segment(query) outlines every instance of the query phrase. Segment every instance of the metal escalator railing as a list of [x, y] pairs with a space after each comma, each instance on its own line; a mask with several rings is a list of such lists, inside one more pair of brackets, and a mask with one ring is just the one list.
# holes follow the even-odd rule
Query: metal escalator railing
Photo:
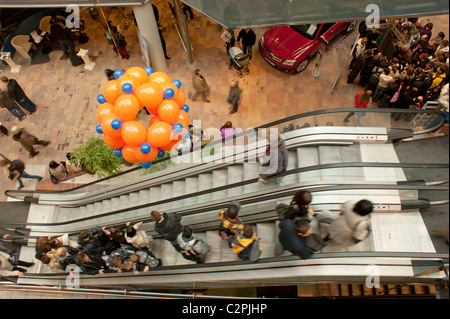
[[[357, 120], [355, 124], [349, 123], [345, 126], [376, 127], [382, 126], [386, 127], [393, 140], [398, 140], [431, 132], [441, 127], [445, 123], [445, 118], [443, 112], [436, 110], [414, 110], [392, 109], [358, 109], [340, 108], [338, 109], [327, 109], [304, 113], [288, 117], [237, 133], [235, 139], [241, 139], [252, 136], [255, 132], [262, 131], [269, 128], [278, 128], [281, 132], [287, 124], [291, 124], [295, 127], [300, 128], [310, 126], [342, 125], [344, 117], [350, 112], [355, 112]], [[46, 191], [10, 190], [5, 191], [6, 196], [21, 200], [32, 199], [35, 194], [72, 194], [76, 192], [89, 192], [91, 188], [95, 188], [108, 181], [113, 184], [115, 179], [121, 179], [143, 170], [141, 167], [136, 167], [118, 174], [101, 179], [67, 190], [54, 192]], [[432, 125], [429, 127], [417, 126], [414, 117], [428, 115], [428, 120], [427, 125]], [[203, 149], [209, 150], [223, 142], [225, 140], [219, 139], [200, 147]], [[403, 117], [403, 121], [395, 121], [390, 115], [398, 115]], [[170, 157], [154, 161], [154, 165], [170, 160]], [[176, 159], [179, 155], [173, 155]]]
[[[448, 180], [444, 180], [437, 185], [410, 185], [404, 181], [398, 183], [401, 185], [384, 184], [386, 185], [372, 185], [368, 184], [354, 185], [350, 184], [346, 185], [338, 185], [342, 183], [330, 183], [331, 185], [313, 185], [309, 184], [303, 185], [296, 183], [292, 185], [284, 185], [276, 184], [274, 189], [265, 189], [258, 193], [241, 194], [241, 201], [247, 198], [251, 199], [261, 197], [273, 198], [291, 196], [301, 189], [307, 189], [311, 192], [328, 191], [343, 189], [387, 189], [410, 190], [438, 190], [443, 191], [448, 190], [448, 186], [441, 185]], [[114, 210], [104, 214], [56, 223], [29, 223], [28, 226], [50, 226], [70, 225], [82, 221], [93, 220], [104, 217], [111, 217], [111, 219], [121, 214], [125, 216], [128, 212], [140, 209], [154, 207], [165, 203], [180, 202], [185, 199], [189, 198], [223, 191], [256, 183], [255, 178], [243, 181], [183, 195], [147, 204], [133, 206], [124, 209]], [[448, 169], [448, 164], [399, 163], [389, 163], [367, 162], [364, 163], [352, 162], [341, 163], [325, 164], [299, 168], [283, 172], [272, 179], [279, 180], [286, 176], [304, 172], [349, 167], [371, 167], [394, 168], [415, 168], [438, 169]], [[224, 199], [223, 202], [213, 205], [205, 205], [191, 209], [181, 208], [176, 212], [183, 216], [194, 214], [208, 210], [217, 209], [225, 205], [230, 199]], [[19, 223], [4, 223], [0, 222], [0, 225], [12, 227], [17, 226], [23, 226]], [[145, 218], [138, 218], [138, 220], [145, 220]], [[133, 221], [133, 219], [128, 219], [128, 221]]]

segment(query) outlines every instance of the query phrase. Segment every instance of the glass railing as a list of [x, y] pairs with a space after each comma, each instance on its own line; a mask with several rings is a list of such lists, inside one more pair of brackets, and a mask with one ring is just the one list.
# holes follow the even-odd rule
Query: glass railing
[[[237, 128], [237, 132], [233, 146], [246, 145], [256, 139], [265, 139], [268, 129], [275, 128], [281, 133], [303, 128], [321, 126], [358, 127], [367, 127], [385, 128], [389, 130], [407, 130], [412, 135], [425, 134], [438, 129], [443, 125], [445, 120], [443, 112], [431, 109], [415, 110], [391, 109], [328, 109], [299, 114], [275, 121], [250, 129]], [[180, 159], [177, 151], [172, 151], [170, 156], [154, 161], [151, 170], [144, 169], [138, 165], [127, 169], [121, 173], [98, 180], [93, 176], [86, 174], [66, 182], [74, 184], [72, 189], [60, 191], [48, 191], [6, 190], [5, 195], [22, 200], [41, 194], [66, 194], [77, 197], [91, 192], [110, 191], [112, 186], [132, 185], [139, 181], [151, 178], [162, 177], [169, 179], [171, 175], [194, 166], [205, 162], [205, 157], [209, 160], [220, 157], [224, 140], [221, 139], [220, 132], [217, 128], [203, 128], [202, 128], [211, 142], [197, 145], [196, 156], [197, 160], [187, 163]], [[348, 118], [351, 113], [355, 114]], [[161, 171], [157, 172], [159, 166]]]

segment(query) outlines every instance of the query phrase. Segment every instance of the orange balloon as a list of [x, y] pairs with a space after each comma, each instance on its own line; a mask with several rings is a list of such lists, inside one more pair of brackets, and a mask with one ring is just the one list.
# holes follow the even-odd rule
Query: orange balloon
[[158, 106], [162, 102], [164, 98], [164, 93], [157, 83], [144, 83], [135, 90], [135, 94], [141, 105], [147, 108], [154, 108]]
[[171, 137], [172, 127], [171, 125], [163, 121], [159, 121], [159, 122], [154, 123], [150, 126], [148, 130], [147, 141], [152, 147], [155, 146], [160, 148], [166, 145], [170, 142]]
[[108, 102], [105, 102], [98, 107], [96, 114], [97, 119], [99, 123], [102, 123], [104, 116], [114, 113], [114, 105]]
[[125, 143], [122, 138], [121, 136], [117, 137], [112, 137], [106, 134], [104, 134], [104, 138], [105, 144], [112, 148], [116, 149], [121, 148], [125, 145]]
[[137, 98], [132, 94], [126, 94], [119, 96], [115, 103], [115, 111], [119, 116], [119, 117], [123, 122], [130, 121], [134, 120], [139, 112], [140, 108], [140, 104]]
[[122, 155], [125, 160], [131, 163], [137, 163], [140, 161], [138, 160], [135, 154], [135, 148], [129, 145], [125, 144], [122, 148]]
[[176, 123], [180, 115], [180, 111], [181, 111], [178, 105], [175, 101], [171, 100], [165, 100], [159, 105], [158, 110], [158, 114], [162, 121], [164, 121], [170, 124], [172, 124]]
[[154, 107], [146, 107], [146, 110], [150, 113], [154, 115], [158, 115], [158, 106]]
[[154, 115], [150, 120], [149, 123], [149, 127], [154, 123], [159, 122], [157, 121], [161, 121], [161, 119], [158, 115]]
[[147, 137], [147, 131], [144, 125], [137, 121], [128, 121], [124, 123], [123, 124], [122, 129], [122, 133], [121, 135], [124, 141], [129, 145], [133, 147], [135, 147], [139, 146], [146, 141]]
[[170, 141], [166, 146], [160, 147], [161, 150], [166, 151], [170, 151], [176, 148], [180, 142], [180, 140], [173, 140], [175, 141]]
[[163, 92], [168, 88], [171, 88], [174, 92], [174, 96], [171, 98], [169, 99], [173, 100], [177, 100], [175, 99], [177, 98], [179, 93], [179, 88], [178, 90], [177, 86], [172, 83], [164, 82], [165, 83], [160, 83], [159, 85], [161, 88]]
[[156, 147], [152, 146], [150, 152], [147, 154], [142, 153], [142, 152], [140, 149], [140, 147], [136, 147], [135, 150], [135, 154], [137, 159], [141, 162], [151, 162], [157, 155], [159, 151], [160, 150]]
[[178, 92], [178, 96], [175, 98], [174, 99], [177, 103], [180, 108], [182, 108], [186, 103], [186, 97], [183, 91], [179, 90]]
[[140, 85], [148, 82], [148, 77], [147, 73], [143, 68], [139, 67], [132, 67], [128, 69], [127, 69], [125, 73], [126, 74], [129, 76], [133, 77], [138, 80], [139, 84]]
[[180, 111], [179, 120], [180, 120], [184, 123], [185, 123], [189, 124], [190, 118], [188, 114], [188, 113], [183, 110], [180, 109]]
[[122, 88], [125, 83], [127, 83], [131, 84], [133, 88], [133, 93], [140, 85], [140, 84], [139, 80], [132, 76], [130, 76], [126, 74], [124, 74], [118, 79], [117, 80], [117, 85], [119, 89], [121, 94], [123, 94]]
[[111, 113], [103, 117], [102, 124], [101, 122], [101, 127], [104, 133], [112, 137], [120, 137], [121, 135], [122, 128], [116, 129], [118, 130], [114, 129], [111, 125], [111, 122], [114, 120], [119, 119], [119, 115], [115, 113]]
[[110, 80], [105, 86], [103, 90], [103, 94], [107, 102], [114, 104], [117, 98], [123, 93], [121, 89], [122, 88], [118, 86], [118, 80]]
[[148, 82], [159, 84], [164, 83], [170, 83], [172, 82], [170, 78], [166, 73], [162, 72], [154, 72], [149, 76], [149, 80]]

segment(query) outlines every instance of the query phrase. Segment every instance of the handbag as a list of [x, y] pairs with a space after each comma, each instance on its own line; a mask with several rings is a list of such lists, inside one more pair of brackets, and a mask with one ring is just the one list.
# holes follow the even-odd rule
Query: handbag
[[305, 237], [305, 245], [310, 252], [314, 252], [318, 251], [327, 245], [327, 244], [319, 235], [315, 234], [311, 234], [311, 235]]
[[9, 258], [8, 259], [11, 264], [11, 265], [16, 266], [19, 264], [19, 257], [18, 253], [14, 252], [15, 253], [11, 253]]

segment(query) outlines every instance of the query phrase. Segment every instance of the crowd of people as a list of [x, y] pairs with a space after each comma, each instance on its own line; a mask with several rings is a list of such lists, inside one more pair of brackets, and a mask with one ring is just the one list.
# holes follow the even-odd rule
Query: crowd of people
[[[35, 257], [55, 273], [64, 273], [69, 265], [77, 265], [82, 273], [92, 275], [108, 272], [118, 272], [129, 271], [134, 273], [147, 272], [156, 267], [162, 266], [162, 260], [153, 254], [153, 236], [141, 229], [142, 221], [135, 224], [128, 223], [122, 227], [115, 226], [109, 227], [97, 226], [80, 232], [74, 240], [67, 234], [57, 237], [38, 237]], [[296, 193], [289, 204], [278, 204], [275, 208], [280, 220], [279, 231], [274, 252], [275, 256], [279, 256], [286, 250], [302, 259], [309, 259], [313, 253], [321, 250], [331, 240], [343, 246], [353, 245], [368, 237], [370, 226], [370, 214], [374, 208], [369, 200], [349, 201], [343, 203], [340, 215], [328, 211], [314, 212], [311, 206], [312, 196], [309, 191], [303, 190]], [[260, 259], [263, 249], [260, 238], [257, 236], [254, 225], [243, 221], [239, 215], [241, 204], [234, 200], [218, 212], [218, 235], [236, 255], [238, 259], [256, 262]], [[182, 225], [181, 216], [175, 213], [151, 211], [151, 219], [159, 236], [170, 243], [173, 248], [187, 260], [200, 264], [204, 263], [212, 247], [201, 238], [195, 235], [191, 227]], [[22, 276], [26, 270], [18, 267], [19, 263], [11, 264], [11, 251], [2, 246], [0, 258], [0, 276]], [[327, 225], [327, 235], [323, 237], [313, 232], [312, 221]], [[20, 265], [28, 267], [34, 264], [20, 261]]]
[[[394, 54], [388, 59], [379, 49], [380, 42], [384, 31], [368, 28], [362, 21], [359, 28], [360, 36], [353, 51], [354, 57], [349, 67], [351, 70], [347, 79], [347, 83], [353, 83], [359, 75], [358, 84], [364, 86], [365, 92], [359, 95], [359, 99], [355, 106], [361, 108], [367, 107], [367, 102], [370, 100], [380, 108], [420, 109], [429, 101], [437, 101], [441, 104], [441, 108], [448, 114], [448, 81], [449, 59], [449, 41], [446, 37], [445, 33], [441, 31], [436, 33], [433, 29], [433, 23], [429, 22], [424, 24], [421, 18], [406, 18], [394, 20], [394, 25], [402, 36], [396, 45]], [[392, 116], [396, 122], [402, 118], [402, 113], [394, 113]], [[348, 115], [344, 121], [347, 122], [352, 114]]]

